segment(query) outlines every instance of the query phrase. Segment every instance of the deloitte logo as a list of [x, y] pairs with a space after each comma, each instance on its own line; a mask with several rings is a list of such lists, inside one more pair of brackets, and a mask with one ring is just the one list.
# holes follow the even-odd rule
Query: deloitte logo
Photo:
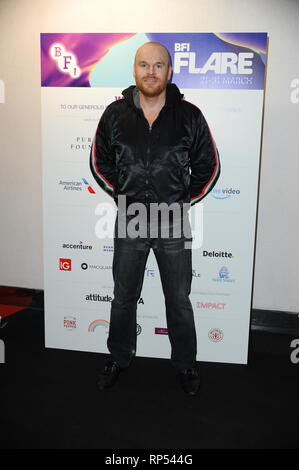
[[234, 258], [233, 254], [229, 252], [223, 251], [215, 251], [209, 252], [205, 250], [203, 252], [203, 257], [218, 258]]
[[215, 188], [211, 190], [211, 196], [215, 199], [222, 200], [226, 199], [230, 199], [239, 195], [240, 195], [240, 190], [231, 188], [218, 189]]

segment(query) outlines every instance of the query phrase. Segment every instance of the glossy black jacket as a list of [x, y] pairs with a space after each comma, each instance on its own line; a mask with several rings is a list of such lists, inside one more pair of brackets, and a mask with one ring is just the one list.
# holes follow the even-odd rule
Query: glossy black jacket
[[220, 174], [220, 163], [217, 149], [206, 121], [202, 113], [195, 105], [183, 100], [183, 96], [175, 84], [168, 84], [165, 104], [156, 120], [150, 128], [141, 108], [135, 106], [133, 96], [134, 85], [122, 92], [124, 98], [111, 103], [104, 112], [99, 122], [91, 150], [90, 165], [93, 176], [101, 187], [117, 201], [117, 195], [126, 195], [127, 202], [156, 203], [166, 202], [168, 204], [175, 202], [193, 204], [201, 200], [208, 194], [215, 184]]

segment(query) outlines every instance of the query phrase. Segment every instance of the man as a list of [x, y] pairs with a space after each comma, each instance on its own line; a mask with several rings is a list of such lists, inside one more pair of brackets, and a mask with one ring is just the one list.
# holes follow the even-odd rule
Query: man
[[[200, 110], [184, 100], [176, 85], [168, 83], [172, 73], [171, 59], [168, 50], [160, 43], [150, 42], [140, 47], [136, 54], [133, 73], [136, 84], [123, 91], [123, 99], [111, 103], [104, 112], [98, 126], [92, 148], [90, 164], [91, 170], [98, 184], [113, 197], [118, 207], [115, 231], [113, 268], [114, 288], [114, 298], [112, 302], [109, 335], [107, 343], [111, 356], [99, 378], [98, 385], [101, 390], [115, 385], [121, 371], [128, 367], [136, 352], [136, 306], [142, 287], [145, 266], [149, 251], [153, 249], [159, 269], [165, 299], [168, 334], [171, 345], [171, 360], [179, 376], [182, 387], [187, 394], [194, 395], [199, 390], [200, 379], [196, 364], [197, 347], [193, 311], [189, 298], [192, 276], [191, 250], [184, 244], [191, 237], [183, 231], [178, 237], [174, 232], [178, 226], [182, 227], [186, 223], [183, 207], [201, 201], [215, 185], [220, 173], [220, 165], [217, 151], [206, 122]], [[123, 224], [127, 229], [132, 221], [132, 203], [143, 204], [146, 216], [150, 215], [152, 205], [164, 203], [169, 207], [175, 204], [181, 209], [181, 216], [173, 215], [167, 223], [163, 218], [158, 222], [146, 217], [139, 220], [137, 236], [128, 230], [123, 234]], [[126, 197], [126, 210], [120, 210], [120, 197]], [[165, 237], [160, 230], [167, 225], [170, 230]], [[152, 236], [152, 228], [158, 228], [158, 235]]]

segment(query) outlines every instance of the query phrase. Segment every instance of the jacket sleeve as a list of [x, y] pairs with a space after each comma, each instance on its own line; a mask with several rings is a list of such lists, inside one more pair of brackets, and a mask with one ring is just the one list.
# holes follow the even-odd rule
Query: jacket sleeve
[[113, 198], [114, 193], [114, 189], [116, 182], [116, 175], [117, 177], [114, 155], [111, 146], [111, 133], [107, 124], [107, 110], [105, 110], [99, 122], [92, 145], [90, 155], [90, 169], [96, 181], [103, 190]]
[[190, 200], [190, 204], [193, 205], [203, 199], [212, 189], [215, 185], [220, 175], [220, 162], [217, 148], [212, 136], [208, 125], [202, 113], [200, 112], [197, 122], [194, 139], [190, 156], [191, 177]]

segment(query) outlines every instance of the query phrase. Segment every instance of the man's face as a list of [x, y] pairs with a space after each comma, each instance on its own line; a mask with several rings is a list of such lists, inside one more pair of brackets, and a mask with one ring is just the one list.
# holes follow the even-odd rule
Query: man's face
[[168, 55], [166, 51], [162, 46], [155, 44], [144, 44], [137, 52], [134, 65], [134, 72], [133, 74], [138, 88], [146, 97], [155, 97], [160, 95], [165, 90], [171, 75], [172, 69], [169, 63]]

